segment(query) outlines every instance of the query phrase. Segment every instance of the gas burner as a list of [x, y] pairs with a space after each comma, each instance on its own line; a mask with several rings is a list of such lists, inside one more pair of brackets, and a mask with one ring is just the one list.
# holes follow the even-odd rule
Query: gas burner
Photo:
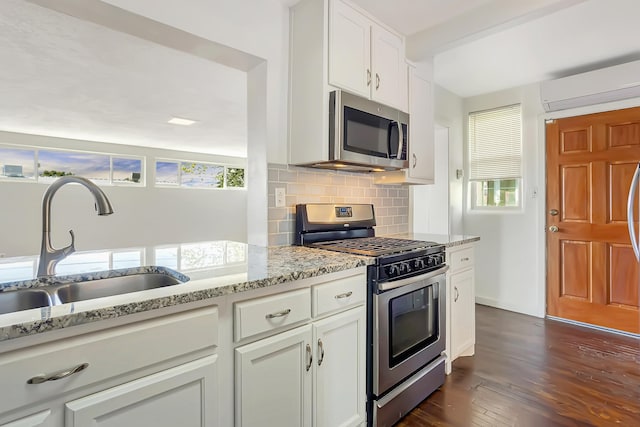
[[378, 237], [366, 237], [362, 238], [354, 238], [313, 243], [310, 246], [334, 251], [343, 252], [367, 256], [380, 256], [411, 251], [417, 249], [427, 248], [439, 245], [434, 242]]

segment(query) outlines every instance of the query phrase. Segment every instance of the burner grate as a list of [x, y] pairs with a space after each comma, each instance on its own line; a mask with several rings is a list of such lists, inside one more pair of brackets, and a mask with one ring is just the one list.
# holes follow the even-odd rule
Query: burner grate
[[438, 244], [433, 242], [377, 237], [369, 237], [367, 238], [356, 238], [315, 243], [311, 245], [319, 248], [336, 251], [371, 256], [377, 256], [409, 251], [416, 249], [427, 248]]

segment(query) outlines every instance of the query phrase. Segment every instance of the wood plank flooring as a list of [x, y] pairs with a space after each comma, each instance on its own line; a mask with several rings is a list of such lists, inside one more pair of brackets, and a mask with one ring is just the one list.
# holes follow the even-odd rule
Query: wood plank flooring
[[613, 426], [640, 427], [640, 340], [549, 320], [541, 319], [483, 306], [477, 305], [476, 355], [457, 359], [444, 385], [398, 423], [396, 427], [435, 426], [521, 426], [530, 427], [565, 426]]

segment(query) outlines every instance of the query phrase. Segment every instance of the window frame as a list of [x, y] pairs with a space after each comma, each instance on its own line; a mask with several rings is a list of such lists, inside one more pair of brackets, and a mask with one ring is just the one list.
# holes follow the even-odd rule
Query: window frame
[[[467, 141], [466, 154], [467, 160], [466, 164], [467, 188], [467, 212], [472, 213], [522, 213], [524, 210], [524, 159], [523, 155], [524, 149], [523, 120], [523, 107], [521, 103], [514, 103], [491, 108], [473, 111], [468, 112], [466, 119], [467, 121]], [[507, 176], [495, 178], [477, 179], [472, 179], [471, 161], [472, 157], [471, 127], [472, 120], [471, 117], [475, 114], [489, 112], [504, 109], [509, 109], [518, 106], [519, 146], [519, 176]], [[480, 205], [477, 204], [478, 183], [488, 183], [494, 181], [507, 181], [509, 180], [516, 180], [515, 191], [516, 205], [512, 206], [502, 206]]]
[[[193, 190], [218, 190], [247, 191], [247, 170], [246, 166], [236, 165], [238, 164], [217, 163], [206, 161], [170, 158], [155, 158], [153, 162], [154, 166], [153, 171], [154, 178], [153, 183], [154, 186], [160, 188], [175, 188]], [[182, 163], [192, 163], [223, 168], [223, 184], [221, 187], [207, 186], [188, 186], [183, 184], [182, 179], [183, 174], [182, 169]], [[157, 163], [173, 163], [177, 164], [177, 184], [158, 183], [157, 178]], [[244, 172], [244, 187], [229, 187], [227, 174], [229, 169], [242, 169]]]
[[[40, 151], [68, 153], [73, 153], [102, 156], [107, 157], [109, 162], [108, 182], [101, 180], [95, 183], [100, 186], [120, 186], [136, 188], [146, 187], [146, 156], [127, 154], [120, 154], [109, 152], [82, 150], [53, 147], [48, 147], [8, 144], [0, 143], [0, 149], [9, 149], [33, 151], [34, 178], [22, 177], [8, 177], [0, 174], [0, 182], [26, 183], [50, 185], [53, 180], [44, 179], [40, 174], [41, 170], [40, 163]], [[132, 182], [128, 183], [116, 181], [113, 180], [113, 162], [114, 158], [121, 159], [132, 159], [141, 161], [141, 178], [139, 183]]]

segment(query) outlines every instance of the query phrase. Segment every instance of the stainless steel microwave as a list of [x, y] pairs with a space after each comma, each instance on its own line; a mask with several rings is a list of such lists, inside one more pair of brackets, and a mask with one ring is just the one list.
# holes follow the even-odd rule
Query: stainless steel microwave
[[318, 163], [314, 166], [357, 171], [375, 171], [404, 169], [408, 167], [407, 157], [409, 140], [408, 136], [409, 126], [409, 115], [393, 108], [338, 90], [330, 92], [329, 113], [329, 161], [322, 165]]

